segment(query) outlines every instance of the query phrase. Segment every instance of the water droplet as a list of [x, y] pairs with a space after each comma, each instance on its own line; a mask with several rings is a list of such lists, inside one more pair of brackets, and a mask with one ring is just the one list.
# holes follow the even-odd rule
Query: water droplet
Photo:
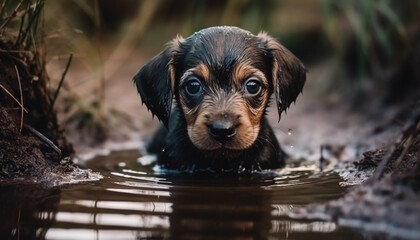
[[144, 166], [149, 165], [155, 162], [157, 158], [157, 156], [155, 155], [146, 155], [139, 157], [136, 161]]
[[292, 133], [292, 129], [288, 129], [287, 135], [288, 133], [289, 137]]
[[165, 152], [165, 148], [162, 148], [161, 152]]

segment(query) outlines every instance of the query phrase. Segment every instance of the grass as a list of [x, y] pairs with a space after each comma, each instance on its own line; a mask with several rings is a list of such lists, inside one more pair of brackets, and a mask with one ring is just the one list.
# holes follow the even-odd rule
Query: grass
[[[24, 168], [32, 164], [36, 151], [26, 151], [21, 149], [30, 149], [39, 147], [32, 136], [36, 136], [60, 155], [56, 156], [49, 155], [48, 150], [42, 149], [38, 153], [52, 161], [57, 161], [61, 159], [61, 148], [67, 156], [73, 151], [58, 128], [56, 116], [47, 114], [48, 107], [52, 107], [50, 97], [47, 89], [48, 77], [45, 70], [45, 50], [43, 30], [43, 11], [45, 4], [45, 0], [2, 0], [0, 4], [0, 68], [2, 73], [0, 77], [0, 87], [5, 94], [0, 95], [0, 109], [5, 113], [5, 117], [0, 124], [3, 129], [7, 129], [7, 134], [2, 135], [3, 141], [20, 142], [19, 147], [8, 144], [0, 146], [2, 150], [13, 153], [11, 158], [0, 158], [4, 162], [10, 161], [17, 165], [24, 164], [23, 168], [16, 171], [26, 171]], [[31, 152], [31, 156], [21, 158], [27, 153]], [[21, 131], [24, 127], [28, 131]], [[55, 141], [59, 146], [58, 148], [54, 143]]]
[[53, 111], [54, 105], [60, 92], [62, 86], [66, 75], [69, 69], [73, 56], [73, 54], [70, 54], [69, 58], [63, 73], [58, 85], [58, 86], [55, 92], [51, 103], [48, 111], [48, 115], [50, 115]]
[[42, 40], [40, 36], [39, 27], [41, 23], [42, 15], [42, 10], [46, 0], [22, 0], [18, 1], [14, 0], [3, 0], [0, 7], [0, 37], [5, 38], [6, 34], [10, 37], [14, 37], [14, 45], [16, 49], [12, 49], [15, 51], [19, 51], [26, 52], [26, 51], [37, 52], [39, 43], [37, 42]]
[[[44, 61], [40, 47], [43, 39], [42, 34], [40, 31], [40, 26], [42, 22], [42, 10], [46, 0], [3, 0], [0, 6], [0, 42], [4, 43], [9, 47], [6, 49], [0, 49], [0, 55], [18, 63], [23, 66], [28, 67], [28, 63], [35, 63], [37, 68], [36, 72], [43, 75]], [[38, 76], [38, 79], [42, 79], [42, 76]]]
[[364, 86], [369, 82], [385, 88], [391, 79], [402, 71], [407, 71], [407, 69], [400, 69], [409, 54], [407, 54], [413, 47], [410, 42], [417, 42], [408, 33], [415, 25], [419, 26], [417, 17], [420, 12], [420, 4], [415, 0], [400, 1], [390, 0], [373, 0], [369, 1], [359, 0], [340, 1], [328, 0], [321, 1], [326, 34], [331, 43], [334, 50], [334, 54], [339, 57], [344, 67], [347, 68], [348, 79], [357, 91], [363, 91]]
[[[21, 107], [21, 113], [20, 130], [22, 129], [23, 123], [23, 114], [28, 112], [25, 108], [23, 102], [24, 98], [24, 94], [21, 87], [28, 82], [28, 79], [21, 79], [20, 71], [26, 71], [22, 69], [31, 69], [35, 63], [35, 69], [29, 70], [34, 74], [39, 74], [36, 78], [40, 81], [46, 80], [40, 75], [44, 74], [44, 60], [42, 55], [41, 57], [40, 47], [42, 43], [42, 38], [40, 30], [40, 25], [42, 21], [42, 10], [44, 6], [45, 0], [3, 0], [0, 6], [0, 41], [6, 49], [0, 49], [0, 56], [4, 59], [10, 59], [12, 63], [14, 62], [14, 69], [18, 83], [20, 102], [13, 95], [13, 89], [7, 90], [4, 84], [1, 85], [2, 89]], [[6, 76], [4, 74], [0, 82], [5, 80]]]

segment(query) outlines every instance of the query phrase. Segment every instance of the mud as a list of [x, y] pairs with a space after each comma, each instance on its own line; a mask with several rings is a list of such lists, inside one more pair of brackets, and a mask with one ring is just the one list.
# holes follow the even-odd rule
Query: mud
[[325, 204], [314, 204], [290, 214], [291, 217], [296, 218], [320, 219], [330, 221], [336, 221], [339, 225], [356, 228], [372, 233], [380, 233], [400, 239], [420, 239], [420, 228], [419, 230], [420, 217], [419, 213], [420, 209], [420, 175], [410, 174], [400, 176], [387, 175], [381, 180], [359, 186], [352, 189], [340, 199], [329, 202]]
[[27, 183], [40, 182], [51, 185], [76, 179], [85, 179], [90, 172], [79, 169], [73, 163], [71, 159], [73, 152], [72, 146], [66, 139], [62, 130], [58, 125], [55, 112], [50, 110], [51, 103], [47, 86], [48, 78], [44, 66], [37, 55], [32, 53], [15, 51], [13, 43], [0, 43], [1, 52], [0, 57], [0, 82], [1, 86], [0, 93], [0, 182], [20, 182]]
[[321, 204], [312, 204], [305, 208], [298, 209], [289, 215], [294, 218], [318, 219], [338, 222], [339, 225], [356, 228], [366, 231], [368, 237], [370, 233], [381, 233], [389, 239], [420, 239], [420, 233], [420, 127], [420, 101], [413, 108], [401, 131], [400, 135], [389, 144], [371, 151], [364, 152], [362, 159], [347, 163], [347, 167], [336, 170], [345, 175], [352, 171], [357, 173], [353, 176], [363, 176], [368, 178], [363, 183], [352, 188], [340, 199]]

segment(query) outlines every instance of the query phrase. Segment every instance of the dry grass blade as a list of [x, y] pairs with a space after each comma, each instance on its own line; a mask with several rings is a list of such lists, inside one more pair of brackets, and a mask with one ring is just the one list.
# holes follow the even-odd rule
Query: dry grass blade
[[21, 133], [23, 125], [24, 111], [23, 104], [24, 106], [23, 101], [23, 95], [21, 81], [19, 73], [16, 65], [14, 65], [14, 66], [18, 81], [20, 94], [20, 99], [21, 113], [20, 126], [19, 130]]
[[62, 75], [58, 86], [56, 90], [52, 101], [49, 108], [47, 116], [48, 116], [52, 113], [54, 105], [60, 91], [66, 75], [70, 66], [72, 60], [73, 54], [70, 54], [69, 58], [64, 71]]
[[0, 83], [0, 88], [2, 88], [15, 102], [22, 108], [25, 113], [29, 113], [28, 112], [24, 107], [11, 93]]

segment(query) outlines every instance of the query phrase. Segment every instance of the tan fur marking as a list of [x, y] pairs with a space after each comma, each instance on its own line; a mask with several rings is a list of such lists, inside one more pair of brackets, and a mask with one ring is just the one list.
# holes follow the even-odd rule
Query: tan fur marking
[[249, 108], [246, 109], [248, 114], [248, 116], [252, 125], [259, 125], [260, 122], [264, 112], [265, 106], [266, 105], [261, 105], [261, 107], [257, 109], [253, 109]]
[[185, 72], [181, 77], [178, 88], [179, 87], [182, 86], [182, 85], [186, 79], [190, 76], [194, 75], [199, 77], [203, 79], [206, 83], [208, 83], [210, 78], [210, 72], [206, 65], [201, 63], [202, 64], [198, 64], [196, 67], [186, 70]]
[[174, 94], [175, 90], [175, 68], [171, 62], [169, 65], [169, 75], [170, 79], [171, 89]]
[[234, 82], [237, 86], [241, 86], [243, 81], [245, 80], [255, 73], [255, 72], [259, 70], [255, 68], [254, 67], [247, 63], [238, 63], [235, 67], [234, 71], [233, 72], [233, 78]]
[[195, 69], [194, 73], [199, 76], [207, 83], [210, 81], [210, 71], [206, 65], [202, 63], [201, 63], [195, 67]]
[[241, 87], [247, 79], [253, 76], [254, 76], [261, 80], [263, 87], [268, 88], [268, 81], [263, 73], [258, 69], [254, 67], [249, 63], [238, 63], [235, 67], [234, 71], [233, 72], [233, 80], [235, 85], [239, 87]]
[[[180, 49], [182, 42], [184, 42], [184, 38], [182, 36], [178, 35], [172, 41], [168, 42], [168, 46], [169, 45], [172, 52], [178, 52]], [[171, 86], [172, 93], [173, 92], [175, 92], [175, 73], [176, 75], [175, 69], [173, 65], [173, 61], [171, 60], [169, 63], [169, 75], [170, 79], [169, 79]]]

